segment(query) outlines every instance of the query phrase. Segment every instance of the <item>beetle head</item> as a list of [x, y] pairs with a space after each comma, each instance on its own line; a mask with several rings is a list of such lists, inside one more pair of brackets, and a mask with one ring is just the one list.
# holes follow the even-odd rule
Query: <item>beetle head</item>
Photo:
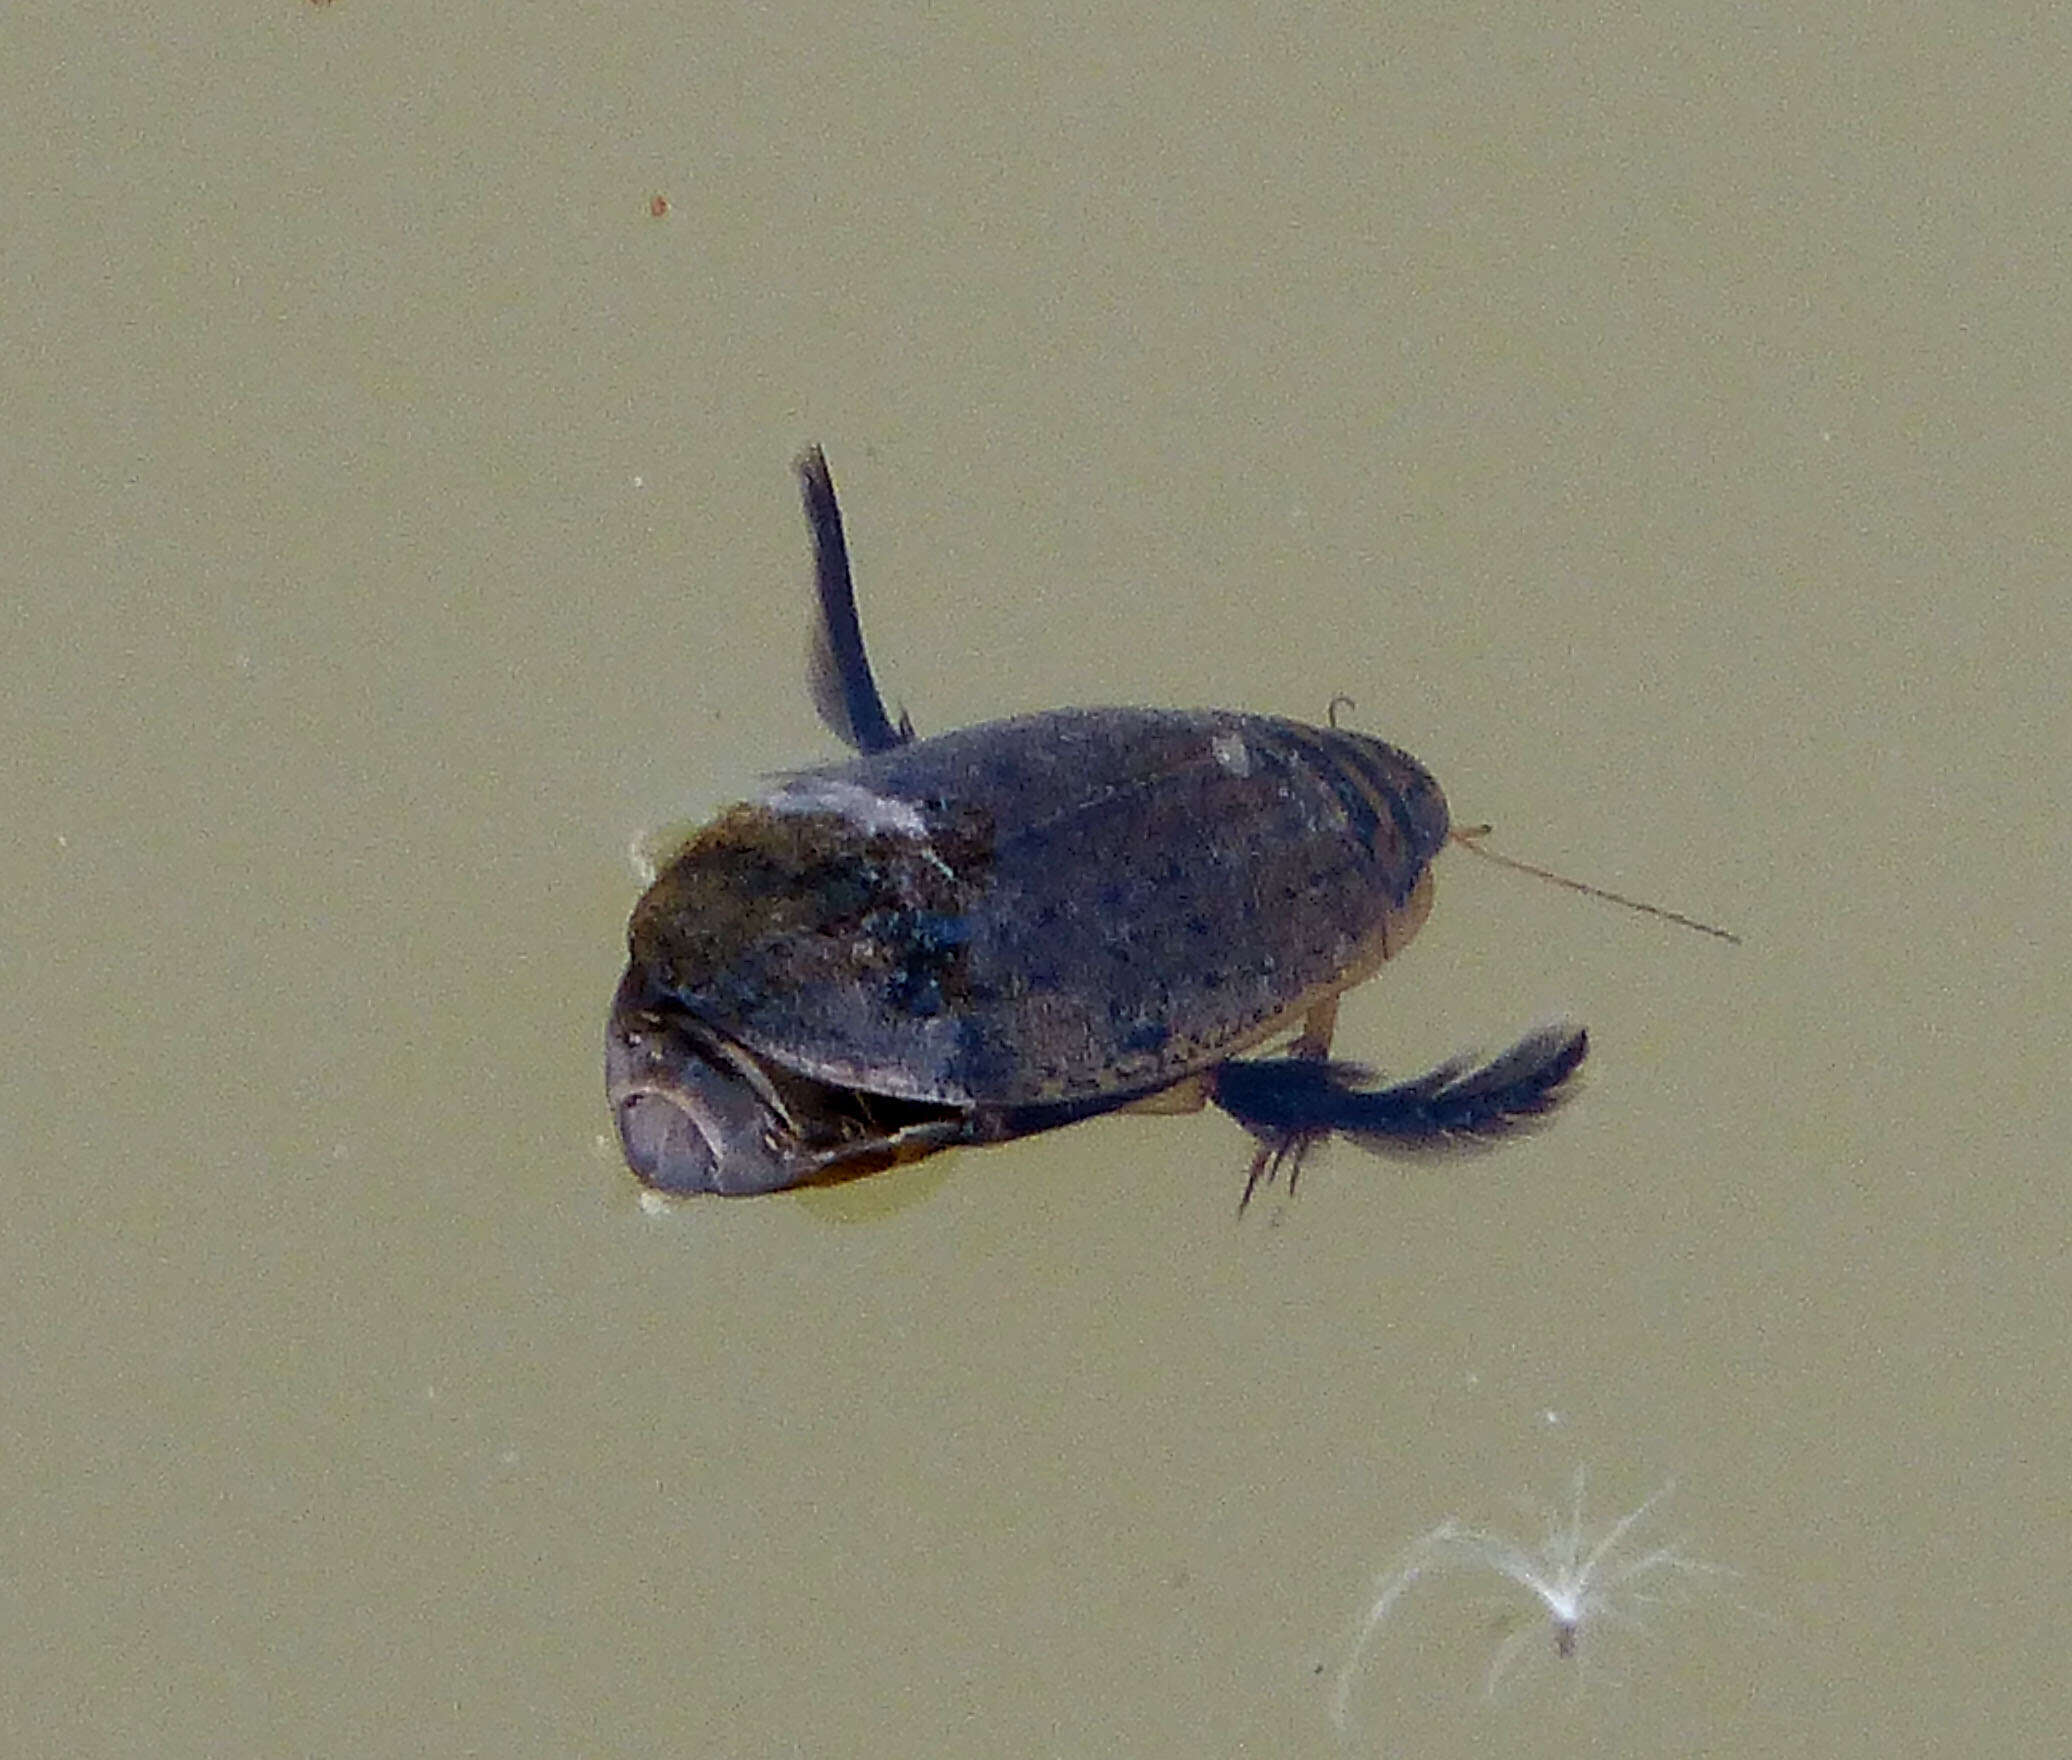
[[607, 1034], [606, 1085], [627, 1162], [642, 1182], [668, 1192], [748, 1195], [780, 1190], [809, 1178], [818, 1159], [799, 1144], [766, 1079], [749, 1053], [679, 1012], [654, 1009], [640, 993], [636, 972], [629, 971], [615, 1004]]
[[855, 1177], [969, 1139], [968, 1107], [910, 1100], [820, 1081], [757, 1053], [697, 1019], [652, 984], [636, 959], [619, 985], [606, 1035], [607, 1090], [627, 1162], [643, 1183], [668, 1192], [743, 1196]]

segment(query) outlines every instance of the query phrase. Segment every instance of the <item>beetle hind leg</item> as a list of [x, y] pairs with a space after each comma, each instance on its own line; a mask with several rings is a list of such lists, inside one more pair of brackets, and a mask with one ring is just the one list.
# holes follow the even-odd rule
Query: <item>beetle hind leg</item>
[[807, 676], [812, 697], [823, 722], [849, 746], [864, 754], [889, 750], [912, 741], [913, 729], [903, 711], [896, 725], [887, 713], [866, 654], [855, 605], [853, 581], [839, 504], [825, 456], [816, 444], [794, 461], [814, 552], [817, 604]]
[[1212, 1071], [1211, 1099], [1260, 1141], [1240, 1208], [1262, 1182], [1270, 1183], [1287, 1164], [1292, 1186], [1305, 1152], [1325, 1136], [1337, 1132], [1376, 1152], [1408, 1151], [1493, 1141], [1527, 1126], [1566, 1099], [1568, 1083], [1588, 1053], [1587, 1033], [1573, 1022], [1558, 1022], [1536, 1028], [1486, 1063], [1455, 1058], [1409, 1081], [1374, 1087], [1372, 1072], [1361, 1066], [1302, 1054], [1265, 1059], [1233, 1060]]

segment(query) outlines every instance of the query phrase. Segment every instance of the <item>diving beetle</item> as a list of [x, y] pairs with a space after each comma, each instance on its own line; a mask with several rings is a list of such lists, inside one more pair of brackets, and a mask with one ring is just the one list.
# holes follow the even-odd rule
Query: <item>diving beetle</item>
[[[810, 686], [820, 716], [859, 756], [786, 775], [695, 833], [662, 865], [629, 917], [629, 963], [610, 1009], [606, 1087], [627, 1161], [641, 1181], [669, 1192], [743, 1195], [850, 1178], [958, 1145], [993, 1144], [1124, 1109], [1189, 1111], [1213, 1101], [1259, 1141], [1243, 1196], [1331, 1132], [1376, 1149], [1501, 1136], [1555, 1106], [1588, 1049], [1581, 1026], [1541, 1026], [1485, 1064], [1459, 1058], [1393, 1086], [1328, 1055], [1340, 995], [1404, 949], [1431, 909], [1431, 863], [1450, 835], [1448, 804], [1431, 774], [1406, 752], [1356, 731], [1240, 712], [1105, 708], [1044, 711], [919, 739], [887, 713], [863, 647], [839, 506], [825, 457], [816, 446], [796, 461], [819, 589]], [[1292, 1031], [1284, 1055], [1239, 1056]]]

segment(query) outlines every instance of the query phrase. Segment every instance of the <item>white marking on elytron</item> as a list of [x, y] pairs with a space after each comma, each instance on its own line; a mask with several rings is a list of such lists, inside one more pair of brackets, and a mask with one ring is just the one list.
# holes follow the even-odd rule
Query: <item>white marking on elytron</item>
[[848, 820], [868, 835], [896, 834], [926, 840], [929, 830], [919, 809], [912, 802], [881, 796], [857, 784], [830, 778], [800, 778], [762, 796], [761, 804], [778, 814], [830, 814]]
[[1250, 774], [1252, 766], [1251, 756], [1243, 737], [1236, 732], [1226, 731], [1212, 736], [1211, 753], [1220, 767], [1231, 775], [1242, 778]]
[[811, 778], [789, 783], [761, 797], [761, 804], [777, 814], [829, 814], [846, 820], [868, 835], [896, 835], [914, 840], [920, 845], [915, 853], [953, 883], [958, 876], [933, 848], [925, 819], [914, 803], [876, 794], [856, 784], [825, 778]]

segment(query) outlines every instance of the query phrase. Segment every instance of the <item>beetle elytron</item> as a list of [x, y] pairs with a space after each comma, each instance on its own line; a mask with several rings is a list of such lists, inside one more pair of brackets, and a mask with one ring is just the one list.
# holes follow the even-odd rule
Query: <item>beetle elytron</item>
[[[1192, 1110], [1212, 1100], [1260, 1141], [1244, 1193], [1334, 1131], [1375, 1149], [1501, 1135], [1556, 1105], [1588, 1047], [1580, 1026], [1541, 1027], [1484, 1065], [1458, 1059], [1392, 1087], [1328, 1055], [1339, 996], [1404, 948], [1431, 908], [1431, 862], [1449, 837], [1449, 810], [1434, 778], [1404, 751], [1351, 731], [1235, 712], [1114, 708], [1037, 713], [922, 739], [888, 717], [864, 652], [834, 484], [817, 447], [797, 463], [819, 587], [812, 689], [821, 716], [860, 756], [788, 775], [690, 837], [637, 902], [607, 1036], [607, 1088], [628, 1163], [641, 1180], [668, 1191], [750, 1194], [853, 1177], [954, 1146], [999, 1142], [1121, 1109]], [[1290, 1031], [1297, 1037], [1283, 1056], [1238, 1056]]]

